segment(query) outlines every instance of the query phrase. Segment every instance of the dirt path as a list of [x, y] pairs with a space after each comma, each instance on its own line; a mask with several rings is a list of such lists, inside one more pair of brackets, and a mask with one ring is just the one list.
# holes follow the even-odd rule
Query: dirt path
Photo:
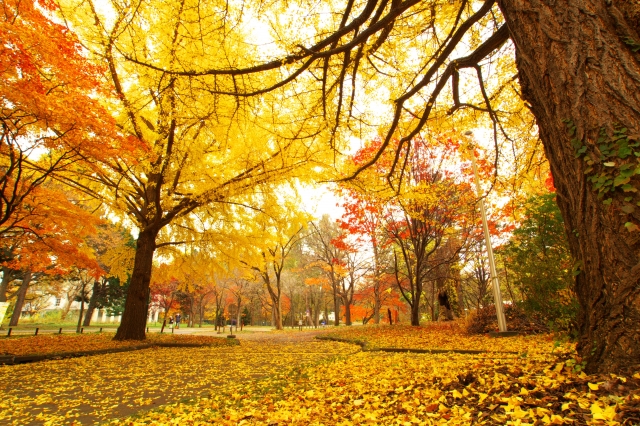
[[36, 425], [41, 424], [89, 424], [129, 415], [183, 399], [216, 394], [224, 391], [230, 383], [255, 380], [274, 374], [283, 374], [300, 365], [317, 362], [328, 357], [358, 351], [358, 346], [313, 340], [314, 336], [324, 331], [314, 331], [254, 332], [238, 333], [240, 346], [217, 348], [160, 348], [79, 358], [0, 367], [0, 424]]
[[266, 342], [281, 343], [286, 343], [307, 342], [314, 341], [315, 336], [327, 334], [328, 330], [322, 329], [305, 330], [301, 331], [297, 330], [272, 331], [268, 332], [241, 332], [236, 335], [240, 341]]

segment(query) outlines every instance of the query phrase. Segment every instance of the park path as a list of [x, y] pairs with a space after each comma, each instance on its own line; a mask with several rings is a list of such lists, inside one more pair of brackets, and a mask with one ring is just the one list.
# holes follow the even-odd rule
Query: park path
[[[341, 354], [353, 353], [359, 350], [357, 346], [340, 343], [314, 340], [324, 330], [296, 331], [275, 332], [259, 331], [237, 333], [241, 345], [218, 348], [160, 348], [9, 366], [0, 366], [0, 424], [36, 425], [41, 424], [90, 424], [134, 414], [139, 411], [156, 408], [164, 404], [195, 397], [213, 395], [224, 391], [230, 384], [253, 380], [276, 374], [285, 374], [295, 368]], [[177, 331], [180, 335], [188, 332]]]

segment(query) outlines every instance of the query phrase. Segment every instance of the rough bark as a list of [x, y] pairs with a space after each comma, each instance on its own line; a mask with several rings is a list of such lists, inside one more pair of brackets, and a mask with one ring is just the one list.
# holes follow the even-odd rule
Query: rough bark
[[116, 340], [144, 340], [145, 336], [147, 305], [147, 301], [152, 268], [152, 264], [155, 247], [155, 242], [158, 230], [148, 229], [140, 233], [137, 242], [136, 252], [132, 274], [121, 323], [114, 338]]
[[343, 305], [345, 308], [345, 324], [346, 326], [350, 326], [352, 325], [351, 312], [350, 313], [351, 305], [351, 300], [346, 294], [342, 297], [343, 301]]
[[[604, 196], [613, 198], [610, 205], [605, 205], [587, 179], [595, 173], [601, 173], [605, 168], [596, 142], [601, 128], [605, 128], [610, 136], [616, 124], [628, 128], [628, 135], [640, 134], [640, 55], [633, 52], [625, 40], [631, 38], [638, 43], [637, 6], [633, 2], [586, 0], [500, 0], [499, 4], [516, 48], [516, 59], [523, 96], [530, 103], [554, 178], [558, 199], [577, 272], [575, 287], [581, 308], [579, 316], [580, 337], [578, 351], [587, 362], [587, 372], [619, 372], [637, 371], [640, 365], [640, 231], [629, 232], [624, 225], [628, 222], [640, 224], [640, 207], [629, 213], [622, 211], [625, 197], [632, 196], [634, 204], [640, 201], [637, 193], [617, 190]], [[564, 120], [571, 120], [576, 128], [576, 139], [588, 148], [585, 154], [596, 161], [593, 171], [585, 173], [586, 165], [583, 159], [577, 156]], [[640, 189], [639, 175], [635, 175], [629, 183], [636, 189]]]
[[17, 326], [19, 321], [26, 296], [27, 291], [32, 278], [32, 274], [31, 270], [27, 270], [24, 275], [21, 285], [17, 293], [17, 297], [12, 316], [10, 321], [9, 326]]
[[2, 266], [3, 277], [0, 283], [0, 302], [7, 302], [7, 298], [8, 284], [16, 278], [17, 271], [11, 269], [6, 267], [7, 266]]
[[420, 324], [420, 304], [418, 303], [413, 303], [411, 306], [411, 316], [410, 318], [412, 327], [413, 326], [419, 326]]

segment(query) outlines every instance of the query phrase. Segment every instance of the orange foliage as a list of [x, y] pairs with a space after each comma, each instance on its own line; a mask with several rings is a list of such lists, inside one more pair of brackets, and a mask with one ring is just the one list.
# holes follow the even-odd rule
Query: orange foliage
[[[82, 334], [64, 335], [55, 334], [51, 335], [42, 334], [37, 336], [14, 338], [0, 340], [0, 354], [17, 356], [32, 355], [41, 355], [123, 348], [140, 345], [141, 341], [113, 341], [113, 334], [107, 333]], [[147, 335], [146, 343], [156, 344], [163, 343], [183, 343], [219, 346], [227, 346], [226, 339], [205, 336], [166, 334], [153, 333]]]
[[79, 207], [67, 198], [67, 194], [55, 188], [41, 186], [36, 188], [25, 198], [25, 202], [17, 210], [17, 219], [13, 224], [14, 231], [0, 239], [0, 243], [12, 257], [3, 264], [14, 270], [30, 268], [32, 272], [45, 272], [51, 274], [65, 274], [71, 266], [87, 270], [96, 278], [105, 273], [98, 263], [92, 250], [87, 243], [87, 238], [97, 233], [96, 227], [102, 220]]

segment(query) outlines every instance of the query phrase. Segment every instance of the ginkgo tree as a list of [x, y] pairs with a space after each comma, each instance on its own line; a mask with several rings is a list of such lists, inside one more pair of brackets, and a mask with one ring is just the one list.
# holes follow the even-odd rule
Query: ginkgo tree
[[305, 236], [305, 230], [310, 219], [309, 214], [301, 211], [292, 198], [275, 196], [268, 191], [264, 195], [263, 201], [260, 205], [261, 211], [257, 213], [253, 221], [247, 221], [244, 225], [244, 230], [246, 241], [242, 253], [243, 259], [239, 261], [257, 274], [263, 282], [269, 295], [275, 328], [279, 330], [283, 329], [282, 307], [283, 285], [283, 272], [288, 265], [287, 261], [295, 247]]
[[295, 177], [310, 179], [322, 172], [328, 148], [317, 144], [325, 127], [321, 118], [306, 118], [305, 108], [295, 90], [275, 92], [257, 99], [244, 99], [211, 92], [211, 87], [232, 89], [237, 82], [236, 78], [209, 76], [202, 81], [187, 76], [183, 77], [139, 65], [134, 59], [162, 58], [162, 65], [169, 68], [186, 61], [195, 61], [206, 67], [243, 67], [249, 62], [255, 47], [245, 41], [247, 29], [240, 24], [242, 9], [227, 8], [224, 2], [175, 1], [163, 2], [138, 2], [126, 7], [117, 2], [73, 1], [63, 1], [63, 16], [72, 28], [76, 28], [92, 57], [106, 63], [105, 79], [117, 95], [117, 101], [107, 104], [123, 131], [137, 138], [147, 149], [133, 162], [116, 157], [96, 160], [79, 166], [65, 181], [102, 200], [114, 213], [123, 216], [138, 230], [135, 260], [123, 316], [115, 339], [143, 339], [145, 335], [146, 302], [155, 250], [164, 246], [196, 241], [217, 227], [233, 205], [251, 204], [252, 195], [261, 183], [282, 181]]

